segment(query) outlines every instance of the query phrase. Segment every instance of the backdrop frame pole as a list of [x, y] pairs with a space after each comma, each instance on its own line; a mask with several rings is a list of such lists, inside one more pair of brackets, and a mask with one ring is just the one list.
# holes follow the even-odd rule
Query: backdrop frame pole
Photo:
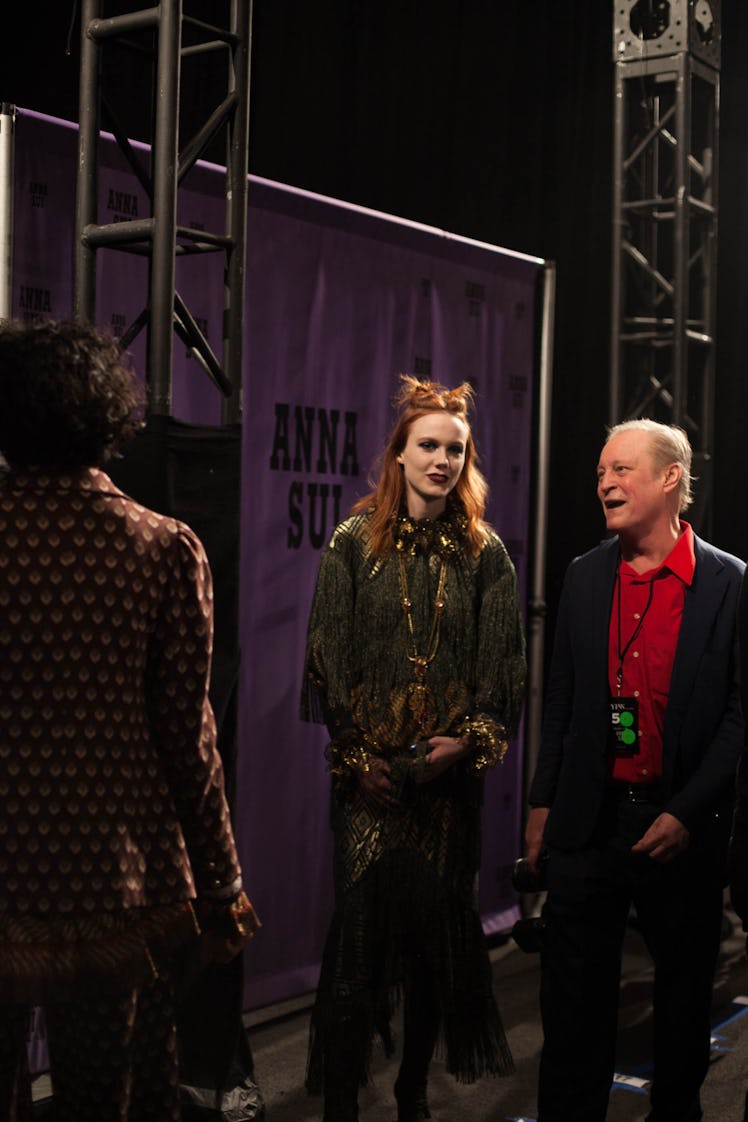
[[528, 679], [524, 770], [526, 787], [534, 773], [541, 742], [547, 605], [546, 598], [546, 578], [553, 371], [555, 310], [557, 272], [555, 261], [545, 261], [542, 272], [538, 407], [536, 430], [535, 497], [532, 571], [528, 602]]
[[12, 310], [13, 259], [14, 150], [15, 142], [15, 105], [3, 102], [0, 106], [0, 318], [10, 318]]

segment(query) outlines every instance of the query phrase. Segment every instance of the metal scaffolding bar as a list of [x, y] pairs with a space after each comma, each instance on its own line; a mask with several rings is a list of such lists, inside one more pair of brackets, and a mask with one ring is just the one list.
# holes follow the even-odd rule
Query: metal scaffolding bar
[[713, 455], [717, 228], [718, 218], [716, 170], [718, 157], [721, 18], [719, 1], [673, 0], [666, 6], [653, 0], [616, 0], [614, 7], [614, 48], [615, 70], [610, 379], [610, 422], [644, 415], [685, 428], [693, 445], [698, 482], [694, 520], [707, 532], [711, 513], [711, 459]]
[[[148, 333], [146, 374], [149, 386], [149, 411], [154, 417], [172, 413], [172, 374], [175, 332], [186, 344], [223, 394], [223, 423], [237, 422], [241, 414], [241, 388], [244, 324], [251, 0], [228, 0], [225, 25], [204, 23], [184, 11], [190, 0], [165, 0], [156, 7], [132, 4], [132, 11], [110, 15], [105, 11], [107, 0], [83, 0], [79, 140], [73, 310], [76, 318], [95, 319], [96, 257], [101, 250], [138, 253], [149, 258], [148, 287], [142, 312], [122, 333], [129, 342], [145, 327]], [[152, 133], [149, 167], [131, 145], [118, 116], [116, 98], [104, 96], [108, 51], [114, 46], [127, 46], [146, 56], [153, 67]], [[176, 256], [207, 252], [225, 255], [222, 358], [217, 358], [175, 288]], [[222, 129], [226, 134], [225, 224], [222, 231], [194, 230], [177, 224], [177, 194], [195, 164]], [[98, 223], [98, 142], [103, 111], [119, 147], [150, 199], [151, 213], [147, 217], [123, 223]], [[184, 59], [194, 66], [219, 51], [226, 55], [226, 88], [193, 137], [182, 137], [180, 127], [180, 92]]]

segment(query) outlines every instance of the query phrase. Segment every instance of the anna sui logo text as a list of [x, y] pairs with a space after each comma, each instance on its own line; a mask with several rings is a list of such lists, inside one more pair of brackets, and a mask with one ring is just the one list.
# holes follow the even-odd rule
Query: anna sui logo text
[[[269, 464], [270, 470], [328, 476], [357, 476], [359, 472], [357, 448], [357, 412], [317, 407], [276, 403], [273, 446]], [[294, 479], [289, 483], [287, 545], [288, 549], [299, 549], [306, 539], [314, 549], [319, 549], [327, 542], [333, 529], [341, 519], [342, 484], [338, 482]]]

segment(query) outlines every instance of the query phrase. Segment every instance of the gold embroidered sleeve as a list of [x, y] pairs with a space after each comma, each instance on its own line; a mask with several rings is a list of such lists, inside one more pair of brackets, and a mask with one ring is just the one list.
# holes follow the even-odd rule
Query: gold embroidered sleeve
[[355, 584], [355, 560], [359, 547], [352, 527], [357, 524], [352, 518], [337, 527], [329, 544], [322, 553], [308, 627], [301, 707], [302, 720], [328, 723], [328, 713], [348, 710], [350, 704], [351, 689], [355, 678], [354, 622], [356, 593]]
[[504, 725], [485, 714], [478, 714], [472, 717], [466, 717], [457, 728], [457, 735], [467, 740], [470, 750], [467, 765], [469, 772], [474, 775], [479, 775], [502, 761], [507, 751], [507, 733]]
[[494, 534], [481, 555], [478, 579], [480, 595], [477, 665], [473, 712], [497, 717], [511, 736], [516, 731], [524, 697], [526, 668], [524, 635], [520, 614], [516, 573], [505, 548], [498, 537]]
[[332, 778], [335, 791], [342, 794], [349, 791], [355, 780], [355, 772], [360, 771], [369, 772], [371, 765], [371, 757], [377, 746], [356, 728], [348, 728], [330, 742], [326, 750], [326, 756], [328, 763], [328, 770]]

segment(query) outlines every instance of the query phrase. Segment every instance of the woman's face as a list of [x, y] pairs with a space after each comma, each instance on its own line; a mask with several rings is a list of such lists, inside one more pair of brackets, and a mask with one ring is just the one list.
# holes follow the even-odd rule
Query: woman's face
[[410, 427], [405, 446], [397, 458], [403, 469], [408, 512], [413, 517], [436, 517], [444, 510], [447, 497], [456, 485], [464, 466], [468, 432], [467, 423], [448, 412], [433, 412], [416, 419]]

